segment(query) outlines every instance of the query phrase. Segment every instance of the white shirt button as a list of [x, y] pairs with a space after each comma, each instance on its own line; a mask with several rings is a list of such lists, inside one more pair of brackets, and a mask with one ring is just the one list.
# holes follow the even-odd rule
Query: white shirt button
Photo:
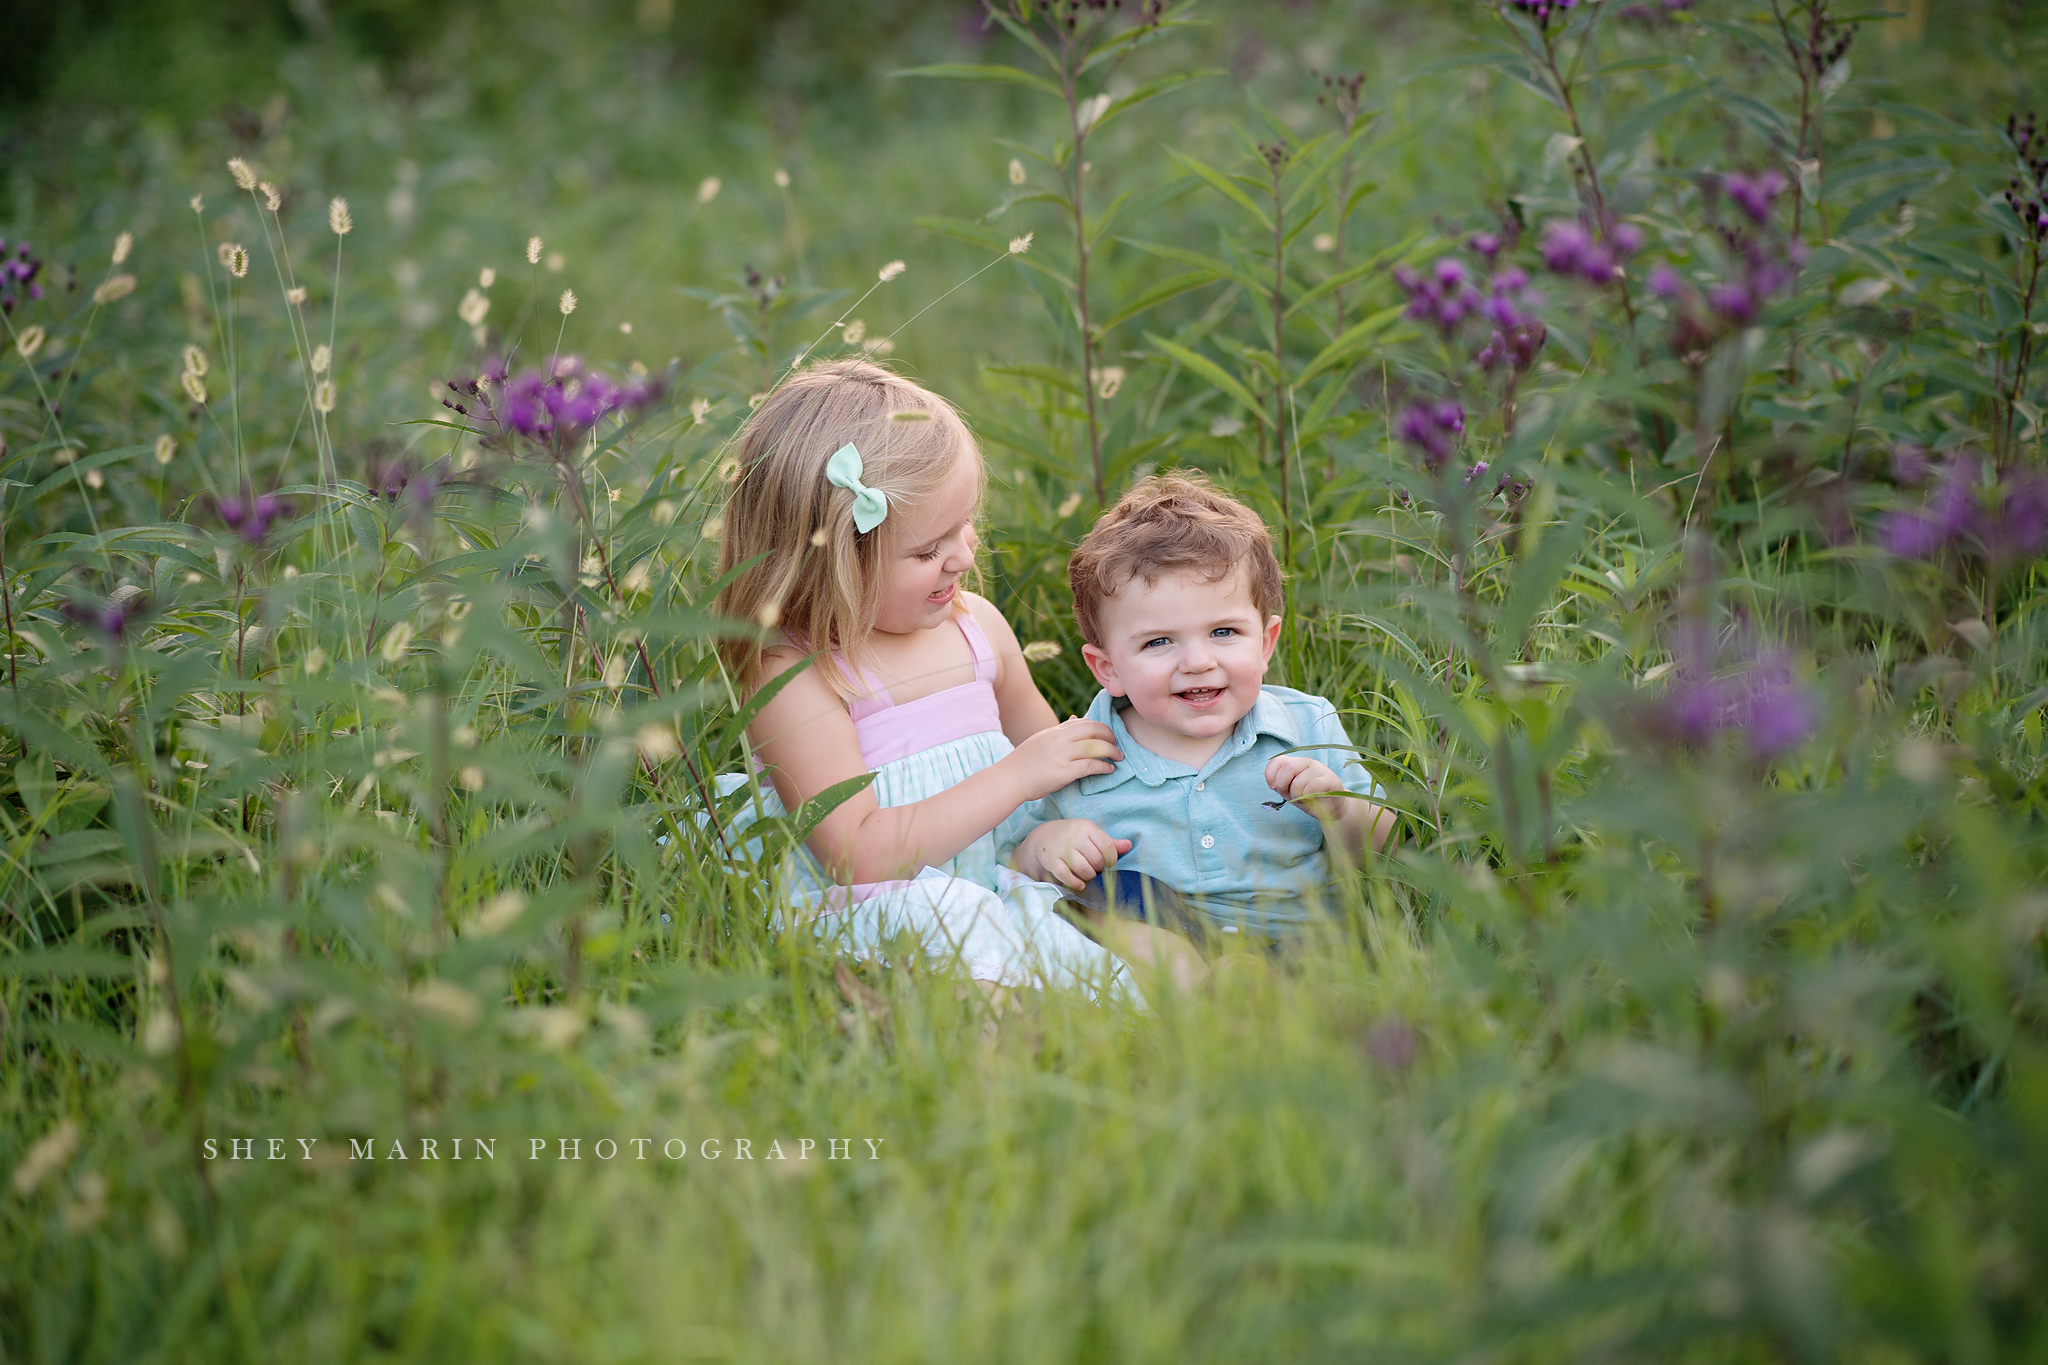
[[1204, 849], [1214, 848], [1215, 843], [1215, 839], [1213, 835], [1203, 835], [1200, 841], [1201, 845]]
[[1198, 781], [1195, 785], [1195, 790], [1199, 792], [1205, 790], [1206, 784], [1204, 781]]

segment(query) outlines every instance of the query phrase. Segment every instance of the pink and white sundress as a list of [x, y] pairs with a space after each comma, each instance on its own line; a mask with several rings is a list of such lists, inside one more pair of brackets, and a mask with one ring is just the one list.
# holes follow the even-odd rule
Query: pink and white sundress
[[[1054, 910], [1061, 889], [1026, 877], [998, 863], [996, 849], [1016, 842], [1029, 828], [1029, 818], [1017, 813], [940, 866], [926, 866], [904, 880], [846, 886], [835, 884], [806, 847], [795, 848], [787, 862], [788, 909], [812, 921], [817, 933], [853, 955], [874, 956], [891, 939], [908, 932], [931, 958], [954, 963], [975, 979], [1007, 985], [1079, 990], [1098, 1000], [1112, 997], [1143, 1003], [1127, 967]], [[1013, 752], [1002, 728], [994, 687], [998, 663], [983, 630], [969, 615], [954, 617], [973, 655], [974, 680], [900, 705], [892, 702], [883, 683], [867, 670], [858, 670], [867, 693], [848, 705], [864, 761], [876, 776], [872, 791], [883, 808], [915, 803], [940, 794]], [[775, 816], [785, 811], [772, 785], [758, 781], [758, 816]], [[717, 778], [721, 797], [758, 780], [741, 773]]]

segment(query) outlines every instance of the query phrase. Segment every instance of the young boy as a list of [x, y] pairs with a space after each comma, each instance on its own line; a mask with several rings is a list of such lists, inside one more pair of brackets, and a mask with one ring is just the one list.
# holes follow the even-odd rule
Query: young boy
[[1290, 938], [1306, 926], [1332, 880], [1332, 843], [1352, 862], [1385, 842], [1395, 818], [1372, 801], [1332, 793], [1381, 794], [1355, 753], [1330, 701], [1263, 681], [1282, 623], [1281, 571], [1261, 519], [1196, 475], [1145, 479], [1099, 520], [1072, 557], [1069, 573], [1085, 659], [1102, 688], [1086, 717], [1110, 726], [1123, 757], [1111, 773], [1081, 779], [1036, 804], [1037, 825], [1014, 848], [1011, 864], [1031, 878], [1063, 884], [1087, 904], [1204, 937], [1217, 934], [1270, 942]]

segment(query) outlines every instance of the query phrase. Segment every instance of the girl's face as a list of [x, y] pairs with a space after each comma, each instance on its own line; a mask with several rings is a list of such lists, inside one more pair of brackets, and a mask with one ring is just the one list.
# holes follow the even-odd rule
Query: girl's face
[[911, 508], [890, 507], [890, 520], [903, 519], [896, 531], [894, 557], [884, 566], [885, 582], [881, 606], [873, 629], [886, 634], [904, 634], [941, 625], [948, 620], [958, 594], [960, 577], [972, 567], [977, 537], [972, 523], [980, 495], [980, 468], [977, 456], [967, 454], [958, 459], [952, 473], [932, 497]]

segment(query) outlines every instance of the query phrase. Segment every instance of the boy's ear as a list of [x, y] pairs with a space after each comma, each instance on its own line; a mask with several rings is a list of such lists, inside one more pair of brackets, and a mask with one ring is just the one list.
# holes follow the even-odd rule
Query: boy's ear
[[1085, 661], [1099, 684], [1113, 696], [1123, 697], [1126, 689], [1118, 682], [1114, 663], [1105, 652], [1092, 643], [1083, 643], [1082, 652]]

